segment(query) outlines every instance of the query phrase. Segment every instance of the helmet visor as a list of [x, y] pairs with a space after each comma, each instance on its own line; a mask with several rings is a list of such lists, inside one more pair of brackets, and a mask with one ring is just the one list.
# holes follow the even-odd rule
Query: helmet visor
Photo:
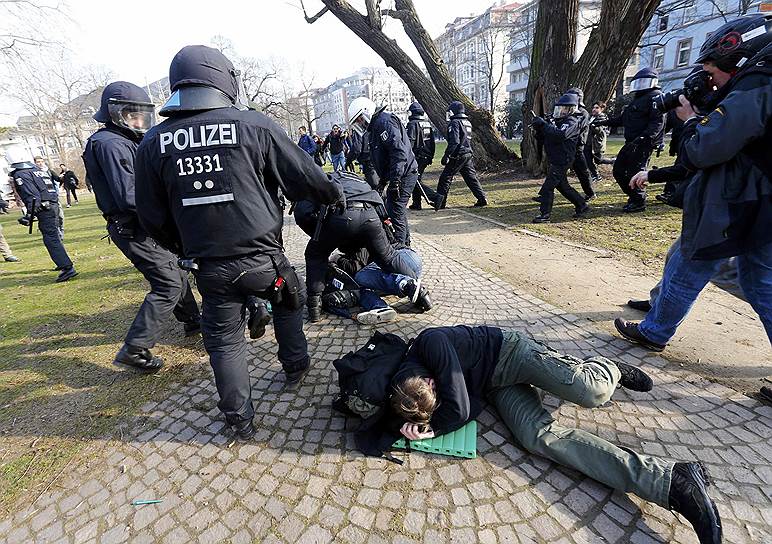
[[155, 123], [155, 106], [151, 103], [144, 103], [120, 100], [116, 99], [110, 99], [108, 103], [108, 109], [112, 122], [116, 125], [132, 131], [137, 134], [142, 135], [146, 133]]
[[560, 118], [567, 117], [574, 113], [577, 109], [577, 107], [573, 105], [556, 105], [553, 110], [553, 118]]
[[235, 107], [240, 110], [245, 110], [250, 109], [249, 105], [249, 101], [247, 97], [245, 86], [240, 70], [233, 70], [232, 73], [236, 83], [237, 94], [236, 99], [234, 102]]
[[658, 78], [647, 78], [646, 77], [632, 80], [630, 87], [630, 91], [639, 91], [651, 89], [657, 87], [658, 83]]

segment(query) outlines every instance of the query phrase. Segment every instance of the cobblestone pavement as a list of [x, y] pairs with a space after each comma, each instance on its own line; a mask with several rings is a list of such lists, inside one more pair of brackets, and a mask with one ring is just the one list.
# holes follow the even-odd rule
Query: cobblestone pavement
[[[337, 385], [331, 361], [367, 340], [372, 330], [335, 317], [307, 327], [314, 368], [296, 392], [284, 392], [272, 331], [251, 345], [253, 387], [259, 432], [253, 444], [234, 444], [216, 407], [216, 390], [211, 379], [181, 385], [165, 400], [143, 406], [123, 441], [105, 441], [103, 462], [72, 470], [63, 482], [29, 508], [0, 523], [0, 541], [15, 542], [285, 542], [297, 544], [335, 542], [634, 542], [697, 542], [689, 524], [664, 509], [610, 489], [518, 448], [490, 408], [479, 417], [478, 458], [470, 461], [412, 452], [403, 466], [359, 455], [346, 431], [346, 421], [329, 407]], [[708, 465], [714, 481], [711, 491], [722, 514], [726, 542], [772, 542], [772, 408], [693, 375], [665, 369], [665, 361], [621, 340], [578, 327], [577, 319], [483, 272], [447, 256], [426, 239], [416, 238], [436, 307], [428, 314], [405, 313], [384, 329], [413, 337], [425, 326], [481, 323], [521, 328], [555, 348], [576, 355], [593, 352], [641, 366], [652, 374], [656, 388], [647, 394], [618, 390], [609, 405], [591, 410], [545, 398], [562, 424], [575, 425], [630, 448], [677, 460], [701, 459]], [[292, 226], [285, 232], [292, 260], [300, 265], [306, 237]], [[134, 507], [131, 500], [163, 498], [160, 504]], [[410, 312], [403, 302], [397, 309]]]

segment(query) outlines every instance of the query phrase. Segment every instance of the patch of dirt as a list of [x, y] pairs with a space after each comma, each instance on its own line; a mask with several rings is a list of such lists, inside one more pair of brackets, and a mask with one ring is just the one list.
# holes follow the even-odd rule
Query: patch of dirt
[[[649, 268], [627, 255], [572, 246], [560, 240], [525, 234], [518, 228], [503, 228], [461, 209], [448, 209], [436, 214], [432, 211], [410, 212], [411, 230], [440, 245], [451, 254], [465, 259], [509, 282], [515, 287], [576, 315], [589, 326], [617, 337], [612, 321], [618, 316], [639, 322], [645, 315], [623, 305], [629, 299], [645, 299], [661, 275], [661, 267]], [[663, 354], [670, 361], [696, 373], [747, 394], [754, 394], [772, 378], [772, 351], [761, 322], [748, 304], [710, 285], [701, 295]]]

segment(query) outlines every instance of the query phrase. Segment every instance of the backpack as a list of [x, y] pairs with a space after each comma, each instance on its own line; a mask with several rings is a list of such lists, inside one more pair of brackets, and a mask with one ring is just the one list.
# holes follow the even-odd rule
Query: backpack
[[372, 426], [385, 411], [389, 396], [389, 387], [407, 352], [409, 344], [399, 336], [389, 333], [381, 333], [376, 331], [366, 344], [357, 350], [352, 351], [332, 363], [338, 373], [339, 395], [333, 402], [333, 408], [346, 414], [360, 416], [363, 420], [360, 428]]

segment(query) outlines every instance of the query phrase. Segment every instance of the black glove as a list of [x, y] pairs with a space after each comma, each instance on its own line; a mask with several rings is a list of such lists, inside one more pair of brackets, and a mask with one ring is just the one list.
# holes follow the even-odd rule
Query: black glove
[[447, 165], [449, 160], [447, 156], [443, 156], [440, 162], [442, 163], [440, 164], [444, 166]]
[[535, 128], [540, 128], [544, 125], [546, 124], [546, 120], [541, 117], [537, 116], [532, 120], [531, 125]]
[[28, 227], [31, 223], [33, 219], [32, 215], [28, 213], [28, 214], [25, 215], [17, 219], [18, 223], [26, 227]]
[[650, 146], [650, 141], [649, 137], [645, 136], [639, 136], [639, 137], [635, 139], [634, 143], [637, 145], [641, 145]]
[[133, 239], [138, 225], [137, 217], [133, 214], [124, 214], [126, 215], [114, 216], [110, 219], [115, 224], [117, 234], [122, 238], [129, 239]]

